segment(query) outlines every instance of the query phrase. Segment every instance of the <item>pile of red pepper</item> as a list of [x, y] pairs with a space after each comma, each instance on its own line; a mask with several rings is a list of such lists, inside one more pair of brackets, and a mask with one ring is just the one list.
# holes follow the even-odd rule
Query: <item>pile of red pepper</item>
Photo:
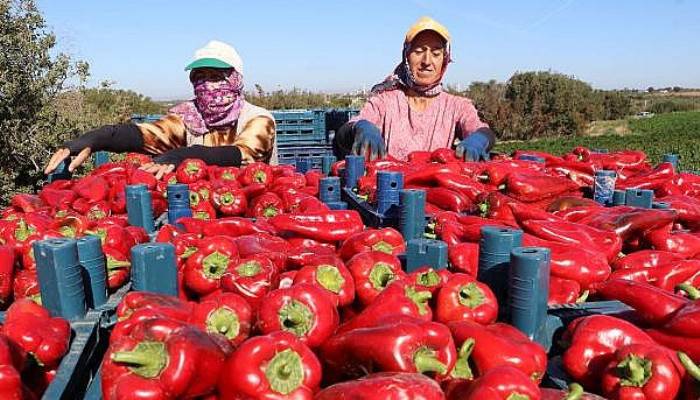
[[0, 326], [0, 399], [39, 399], [56, 375], [58, 366], [62, 358], [68, 351], [71, 338], [71, 329], [69, 323], [61, 318], [52, 318], [47, 309], [27, 299], [14, 302], [8, 309], [5, 315], [4, 325]]
[[[577, 386], [568, 394], [538, 388], [548, 363], [546, 351], [512, 327], [497, 320], [499, 306], [490, 288], [477, 280], [480, 229], [485, 226], [517, 227], [523, 231], [523, 245], [548, 247], [551, 251], [550, 305], [593, 300], [620, 300], [635, 309], [631, 322], [608, 316], [581, 317], [567, 327], [562, 362], [568, 375], [588, 390], [612, 399], [651, 399], [698, 398], [700, 349], [699, 309], [700, 288], [700, 176], [677, 172], [666, 162], [653, 168], [642, 151], [622, 151], [600, 154], [579, 147], [564, 156], [527, 152], [545, 159], [544, 163], [518, 160], [519, 152], [482, 163], [462, 162], [448, 149], [412, 153], [406, 162], [388, 158], [368, 163], [357, 193], [375, 201], [377, 171], [403, 171], [405, 187], [426, 190], [430, 223], [426, 236], [440, 238], [448, 244], [449, 269], [437, 271], [427, 267], [407, 274], [396, 256], [406, 251], [402, 236], [393, 228], [367, 229], [356, 211], [331, 211], [317, 199], [320, 172], [296, 173], [292, 167], [252, 164], [239, 169], [212, 167], [190, 159], [160, 182], [139, 173], [128, 161], [101, 167], [83, 180], [47, 185], [38, 196], [16, 197], [0, 224], [7, 262], [0, 265], [14, 271], [14, 281], [31, 263], [25, 245], [41, 235], [78, 235], [102, 229], [106, 238], [130, 230], [134, 241], [112, 240], [105, 247], [140, 241], [134, 230], [125, 226], [122, 208], [113, 206], [132, 177], [152, 189], [155, 212], [161, 211], [167, 183], [188, 183], [194, 216], [180, 220], [182, 229], [168, 224], [160, 230], [155, 240], [175, 244], [180, 292], [178, 298], [135, 292], [128, 295], [121, 304], [103, 368], [104, 399], [159, 398], [251, 399], [262, 398], [347, 398], [506, 399], [585, 398]], [[649, 189], [671, 209], [644, 209], [624, 206], [604, 207], [588, 199], [596, 170], [616, 170], [618, 188]], [[101, 201], [111, 202], [108, 213], [89, 213]], [[86, 220], [85, 229], [71, 222], [54, 223], [58, 217]], [[101, 200], [91, 199], [92, 193], [107, 192]], [[341, 161], [332, 167], [335, 174], [344, 167]]]

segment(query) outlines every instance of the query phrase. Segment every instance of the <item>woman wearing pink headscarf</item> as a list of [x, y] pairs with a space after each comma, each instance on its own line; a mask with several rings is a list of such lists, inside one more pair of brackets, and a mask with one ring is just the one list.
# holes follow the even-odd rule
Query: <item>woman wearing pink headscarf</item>
[[334, 139], [334, 152], [340, 160], [348, 154], [365, 155], [373, 159], [387, 154], [403, 160], [408, 154], [414, 151], [456, 147], [456, 156], [469, 160], [477, 161], [488, 158], [489, 152], [495, 141], [495, 136], [487, 124], [481, 121], [473, 104], [469, 99], [449, 94], [442, 90], [442, 79], [451, 60], [449, 34], [446, 28], [431, 18], [422, 17], [407, 32], [404, 43], [401, 62], [390, 76], [381, 83], [373, 87], [371, 96], [358, 115], [338, 130]]
[[65, 159], [71, 156], [75, 157], [68, 167], [72, 171], [96, 151], [127, 152], [139, 152], [154, 155], [153, 163], [142, 167], [159, 177], [175, 169], [185, 158], [199, 158], [210, 164], [225, 166], [236, 166], [256, 161], [269, 162], [274, 159], [275, 122], [271, 114], [266, 110], [246, 102], [243, 93], [242, 60], [234, 48], [220, 41], [211, 41], [203, 48], [196, 51], [194, 59], [185, 69], [190, 71], [189, 77], [194, 89], [194, 98], [171, 108], [163, 118], [153, 123], [127, 124], [105, 126], [89, 132], [67, 143], [52, 156], [45, 170], [48, 175]]

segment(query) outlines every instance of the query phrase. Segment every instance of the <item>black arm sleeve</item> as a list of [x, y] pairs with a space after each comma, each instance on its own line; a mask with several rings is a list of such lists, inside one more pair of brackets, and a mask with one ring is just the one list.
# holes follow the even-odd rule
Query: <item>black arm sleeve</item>
[[355, 135], [354, 122], [347, 122], [340, 127], [335, 134], [333, 141], [333, 151], [335, 156], [338, 160], [342, 160], [349, 154], [351, 154], [352, 148], [354, 141]]
[[138, 127], [134, 124], [121, 124], [119, 125], [108, 125], [88, 132], [79, 137], [64, 144], [70, 151], [72, 156], [76, 155], [85, 148], [90, 147], [93, 153], [99, 151], [108, 151], [117, 153], [130, 152], [139, 152], [143, 151], [144, 143], [143, 137]]
[[209, 165], [228, 166], [240, 166], [242, 161], [242, 157], [240, 149], [236, 146], [225, 146], [213, 147], [198, 145], [193, 146], [177, 148], [166, 152], [153, 158], [154, 162], [162, 164], [172, 164], [177, 166], [183, 161], [188, 158], [196, 158], [202, 160]]

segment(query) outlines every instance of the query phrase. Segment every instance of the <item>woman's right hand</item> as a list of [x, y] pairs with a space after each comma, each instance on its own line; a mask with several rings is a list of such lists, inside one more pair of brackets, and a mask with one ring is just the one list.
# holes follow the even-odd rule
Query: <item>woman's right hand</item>
[[[44, 172], [46, 175], [50, 174], [55, 171], [62, 161], [70, 157], [71, 151], [67, 148], [60, 148], [54, 153], [49, 161], [46, 166]], [[90, 157], [91, 153], [91, 147], [87, 147], [82, 150], [78, 154], [72, 161], [68, 167], [68, 171], [72, 172], [86, 160]]]

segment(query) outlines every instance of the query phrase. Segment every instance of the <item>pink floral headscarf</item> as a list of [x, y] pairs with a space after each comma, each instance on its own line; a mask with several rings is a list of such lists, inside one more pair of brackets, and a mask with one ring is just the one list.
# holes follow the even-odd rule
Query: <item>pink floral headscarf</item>
[[243, 78], [234, 68], [226, 70], [224, 79], [217, 81], [208, 81], [204, 79], [193, 80], [196, 70], [191, 71], [190, 77], [194, 90], [195, 98], [171, 108], [169, 112], [180, 116], [183, 120], [189, 131], [196, 135], [203, 135], [213, 129], [233, 126], [237, 121], [244, 103], [243, 86]]

